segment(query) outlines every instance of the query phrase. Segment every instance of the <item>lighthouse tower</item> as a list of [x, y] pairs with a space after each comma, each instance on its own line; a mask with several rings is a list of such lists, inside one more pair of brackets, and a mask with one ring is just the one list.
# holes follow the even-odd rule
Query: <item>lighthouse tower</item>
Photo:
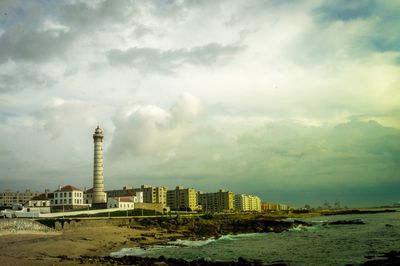
[[103, 165], [103, 131], [98, 125], [93, 135], [94, 145], [94, 161], [93, 184], [93, 193], [92, 204], [99, 204], [106, 203], [106, 193], [104, 192], [104, 188]]

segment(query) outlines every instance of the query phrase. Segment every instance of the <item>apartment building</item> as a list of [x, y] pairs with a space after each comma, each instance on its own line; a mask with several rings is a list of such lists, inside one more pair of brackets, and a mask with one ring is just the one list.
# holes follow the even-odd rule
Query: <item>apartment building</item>
[[197, 194], [196, 190], [193, 188], [183, 188], [182, 186], [178, 186], [173, 190], [168, 190], [167, 193], [167, 206], [169, 206], [171, 210], [188, 210], [193, 211], [198, 209]]
[[143, 192], [143, 202], [146, 203], [156, 203], [163, 204], [165, 207], [167, 204], [167, 191], [168, 191], [167, 187], [154, 187], [150, 185], [142, 185], [139, 190], [139, 191]]
[[220, 189], [218, 192], [212, 193], [201, 193], [201, 191], [198, 195], [198, 201], [201, 206], [203, 211], [208, 212], [234, 211], [233, 210], [235, 209], [235, 204], [234, 193], [229, 191], [225, 191], [224, 189]]
[[5, 191], [0, 193], [0, 206], [6, 207], [10, 207], [14, 204], [19, 204], [23, 205], [28, 201], [34, 197], [42, 193], [40, 192], [35, 192], [29, 191], [31, 190], [27, 188], [25, 192], [18, 192], [20, 191], [14, 192], [7, 190]]
[[108, 197], [119, 197], [134, 196], [138, 190], [139, 191], [141, 190], [139, 189], [133, 188], [129, 186], [125, 186], [121, 189], [114, 190], [110, 190], [106, 191]]
[[257, 196], [242, 194], [238, 194], [236, 195], [235, 196], [235, 209], [238, 211], [254, 211], [261, 212], [261, 199]]
[[263, 212], [276, 211], [288, 211], [290, 209], [288, 205], [284, 204], [270, 203], [265, 202], [261, 203], [261, 209]]

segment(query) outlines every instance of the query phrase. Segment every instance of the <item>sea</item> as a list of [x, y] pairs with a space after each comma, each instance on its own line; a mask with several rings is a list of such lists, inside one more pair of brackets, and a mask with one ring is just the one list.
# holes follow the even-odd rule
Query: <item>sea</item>
[[[165, 246], [154, 246], [143, 248], [124, 248], [116, 252], [112, 252], [111, 256], [120, 257], [126, 255], [131, 255], [149, 257], [156, 257], [163, 256], [169, 258], [181, 258], [189, 261], [202, 258], [212, 261], [235, 261], [240, 257], [250, 260], [260, 260], [266, 263], [274, 263], [281, 262], [291, 265], [344, 265], [349, 264], [358, 265], [372, 258], [376, 258], [386, 252], [393, 250], [400, 251], [400, 212], [391, 212], [389, 213], [361, 214], [313, 217], [304, 219], [298, 219], [311, 223], [313, 226], [299, 226], [288, 231], [280, 233], [257, 233], [234, 235], [226, 235], [216, 239], [208, 239], [196, 241], [182, 240], [171, 242]], [[328, 225], [331, 221], [354, 220], [362, 220], [365, 224]]]

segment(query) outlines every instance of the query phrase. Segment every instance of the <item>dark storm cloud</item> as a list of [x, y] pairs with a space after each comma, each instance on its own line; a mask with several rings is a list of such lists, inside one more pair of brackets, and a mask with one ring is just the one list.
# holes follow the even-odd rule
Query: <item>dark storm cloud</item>
[[108, 51], [107, 56], [111, 64], [128, 66], [137, 68], [143, 71], [147, 72], [171, 73], [178, 67], [185, 64], [198, 65], [202, 65], [206, 66], [214, 64], [221, 61], [221, 60], [228, 59], [243, 49], [243, 47], [235, 45], [223, 45], [216, 43], [211, 43], [206, 45], [194, 47], [187, 49], [163, 50], [152, 48], [143, 48], [133, 47], [123, 51], [116, 49]]
[[395, 194], [386, 194], [389, 183], [400, 189], [400, 184], [397, 177], [400, 172], [399, 156], [400, 152], [400, 130], [384, 127], [374, 121], [366, 122], [354, 120], [347, 123], [340, 124], [333, 128], [311, 127], [290, 123], [270, 123], [260, 129], [250, 131], [239, 136], [236, 143], [231, 141], [216, 131], [208, 130], [197, 130], [195, 135], [188, 139], [182, 146], [175, 149], [176, 157], [154, 167], [167, 176], [181, 177], [186, 175], [203, 177], [192, 181], [203, 190], [214, 190], [221, 186], [227, 186], [233, 191], [243, 193], [243, 188], [253, 191], [266, 200], [273, 198], [281, 199], [285, 198], [299, 202], [303, 200], [301, 195], [306, 192], [314, 196], [312, 204], [318, 204], [317, 197], [318, 191], [329, 191], [325, 198], [331, 201], [335, 200], [336, 195], [341, 195], [341, 199], [347, 202], [355, 200], [351, 193], [342, 193], [343, 188], [351, 188], [361, 190], [375, 187], [383, 190], [374, 192], [374, 199], [380, 195], [382, 201], [392, 202], [395, 198]]

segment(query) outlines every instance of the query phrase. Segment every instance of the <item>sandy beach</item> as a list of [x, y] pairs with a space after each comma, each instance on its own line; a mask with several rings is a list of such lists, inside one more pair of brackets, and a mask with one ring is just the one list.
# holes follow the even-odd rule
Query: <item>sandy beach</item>
[[126, 225], [126, 220], [82, 220], [78, 222], [72, 222], [56, 233], [52, 232], [43, 233], [37, 232], [17, 232], [10, 234], [0, 236], [0, 265], [51, 265], [55, 264], [68, 265], [74, 265], [78, 262], [59, 259], [63, 257], [76, 258], [83, 256], [105, 256], [114, 251], [126, 246], [132, 247], [136, 246], [153, 244], [167, 241], [170, 237], [179, 237], [179, 234], [169, 234], [161, 230], [137, 227], [132, 229]]

